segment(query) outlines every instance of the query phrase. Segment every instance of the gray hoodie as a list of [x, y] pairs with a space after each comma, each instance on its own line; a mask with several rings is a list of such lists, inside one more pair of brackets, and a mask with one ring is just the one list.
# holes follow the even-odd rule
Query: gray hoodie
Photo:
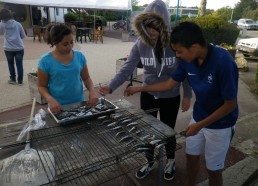
[[[145, 8], [144, 12], [136, 17], [134, 21], [134, 26], [136, 31], [139, 36], [138, 40], [136, 42], [132, 48], [127, 60], [120, 70], [110, 82], [109, 86], [112, 91], [116, 89], [127, 80], [129, 76], [130, 76], [140, 60], [143, 66], [143, 85], [148, 85], [156, 83], [165, 81], [170, 78], [172, 73], [177, 67], [180, 61], [176, 59], [174, 53], [169, 45], [170, 24], [170, 20], [168, 10], [166, 4], [161, 0], [155, 0]], [[154, 49], [156, 43], [148, 37], [148, 35], [143, 25], [143, 21], [152, 20], [156, 22], [160, 33], [161, 43], [163, 47], [163, 52], [162, 63], [159, 63], [155, 56]], [[159, 92], [148, 92], [157, 98], [166, 98], [175, 97], [180, 94], [180, 87], [181, 83], [177, 83], [179, 84], [171, 90]], [[192, 90], [186, 79], [182, 84], [184, 89], [184, 97], [191, 98], [192, 96]]]
[[7, 21], [2, 21], [0, 24], [0, 35], [4, 35], [4, 50], [9, 51], [17, 51], [22, 50], [24, 49], [24, 45], [22, 39], [26, 37], [24, 30], [21, 24], [18, 22], [12, 19], [11, 19]]

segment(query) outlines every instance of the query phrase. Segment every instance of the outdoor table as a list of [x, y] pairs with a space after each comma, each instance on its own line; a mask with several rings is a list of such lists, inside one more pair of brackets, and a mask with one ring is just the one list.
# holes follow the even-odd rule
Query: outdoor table
[[40, 26], [41, 33], [45, 33], [47, 27], [45, 26]]
[[77, 42], [79, 37], [80, 39], [81, 44], [82, 42], [82, 38], [85, 37], [85, 42], [87, 42], [86, 36], [87, 37], [88, 37], [91, 43], [92, 37], [91, 39], [90, 31], [94, 28], [84, 27], [78, 27], [76, 33], [76, 40]]

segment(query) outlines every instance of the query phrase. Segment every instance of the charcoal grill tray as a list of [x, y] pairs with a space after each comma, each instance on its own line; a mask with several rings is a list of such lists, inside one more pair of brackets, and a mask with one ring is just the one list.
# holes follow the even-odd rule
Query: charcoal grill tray
[[[114, 111], [118, 109], [118, 107], [106, 99], [99, 98], [99, 100], [105, 104], [109, 109], [104, 111], [99, 111], [98, 113], [94, 113], [91, 115], [82, 116], [78, 116], [75, 118], [70, 118], [62, 120], [60, 120], [56, 117], [54, 113], [53, 114], [49, 108], [48, 109], [48, 110], [56, 122], [61, 125], [66, 125], [68, 124], [80, 122], [95, 118], [105, 115], [106, 115], [116, 112]], [[62, 110], [64, 111], [72, 109], [81, 107], [87, 105], [88, 105], [87, 101], [83, 101], [81, 102], [70, 104], [64, 105], [62, 106]]]
[[[102, 184], [112, 180], [125, 174], [120, 167], [122, 165], [129, 171], [131, 171], [138, 168], [146, 163], [144, 153], [136, 152], [134, 148], [135, 144], [146, 143], [141, 137], [147, 134], [154, 134], [159, 139], [164, 139], [168, 138], [151, 126], [142, 120], [141, 119], [137, 120], [139, 130], [143, 129], [144, 133], [141, 135], [132, 134], [136, 142], [129, 145], [125, 142], [120, 143], [118, 138], [114, 135], [118, 132], [111, 129], [106, 124], [102, 125], [100, 121], [95, 119], [76, 125], [67, 125], [64, 127], [56, 126], [38, 130], [36, 131], [32, 131], [32, 148], [37, 149], [37, 151], [50, 151], [54, 156], [55, 162], [50, 163], [55, 165], [55, 180], [49, 180], [49, 185], [89, 185], [93, 186]], [[51, 165], [43, 164], [47, 174], [52, 173], [48, 170]], [[139, 117], [126, 112], [125, 115], [127, 115], [131, 118], [135, 118]], [[39, 154], [42, 162], [47, 158]], [[154, 156], [158, 158], [158, 151], [156, 148]], [[123, 127], [124, 131], [129, 128]], [[51, 178], [53, 176], [49, 175], [47, 176]]]

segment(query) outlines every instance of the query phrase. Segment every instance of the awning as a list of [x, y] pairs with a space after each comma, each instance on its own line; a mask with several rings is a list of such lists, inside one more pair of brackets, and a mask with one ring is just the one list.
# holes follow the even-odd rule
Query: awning
[[132, 0], [41, 0], [43, 1], [37, 0], [11, 0], [13, 1], [7, 0], [0, 0], [0, 2], [10, 3], [15, 4], [19, 4], [30, 5], [46, 7], [53, 7], [72, 8], [79, 8], [96, 9], [115, 10], [132, 10], [131, 1]]

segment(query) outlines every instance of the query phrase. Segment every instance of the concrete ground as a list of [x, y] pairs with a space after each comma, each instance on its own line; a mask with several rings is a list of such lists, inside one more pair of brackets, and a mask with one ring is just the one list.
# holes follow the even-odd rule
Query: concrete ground
[[[224, 172], [224, 185], [255, 185], [254, 178], [258, 177], [257, 165], [258, 149], [258, 100], [256, 96], [250, 92], [250, 88], [246, 82], [254, 80], [257, 64], [254, 60], [248, 63], [249, 67], [249, 72], [240, 72], [239, 91], [238, 101], [240, 110], [240, 114], [235, 135], [226, 162], [226, 168]], [[52, 50], [45, 43], [33, 42], [32, 38], [25, 39], [24, 76], [24, 83], [22, 86], [14, 85], [9, 85], [7, 82], [9, 78], [8, 69], [4, 53], [1, 44], [0, 49], [0, 101], [0, 124], [5, 125], [21, 120], [26, 121], [30, 115], [31, 103], [31, 99], [26, 75], [36, 69], [39, 57], [46, 52]], [[116, 71], [116, 60], [125, 57], [129, 52], [134, 42], [121, 42], [121, 31], [112, 31], [107, 29], [105, 32], [104, 44], [96, 44], [89, 42], [75, 43], [75, 48], [83, 52], [87, 58], [90, 74], [96, 86], [100, 83], [107, 83], [114, 75]], [[164, 185], [186, 185], [186, 171], [184, 149], [184, 139], [180, 139], [178, 143], [182, 144], [182, 148], [176, 152], [176, 175], [174, 180], [170, 182], [164, 181]], [[182, 131], [186, 126], [191, 116], [192, 109], [184, 113], [180, 112], [175, 131]], [[143, 185], [156, 185], [157, 175], [157, 168], [145, 179], [138, 182]], [[126, 82], [116, 91], [110, 95], [105, 97], [109, 100], [124, 99], [122, 93], [128, 82]], [[198, 183], [201, 185], [206, 185], [207, 174], [205, 170], [205, 162], [202, 158], [201, 170], [198, 176]], [[139, 107], [139, 95], [126, 98], [130, 102]], [[131, 181], [124, 177], [119, 180], [117, 185], [132, 185]], [[36, 104], [36, 112], [40, 108], [46, 109], [46, 105]], [[138, 79], [140, 80], [141, 71], [138, 71]], [[0, 36], [0, 44], [3, 43], [3, 38]]]

